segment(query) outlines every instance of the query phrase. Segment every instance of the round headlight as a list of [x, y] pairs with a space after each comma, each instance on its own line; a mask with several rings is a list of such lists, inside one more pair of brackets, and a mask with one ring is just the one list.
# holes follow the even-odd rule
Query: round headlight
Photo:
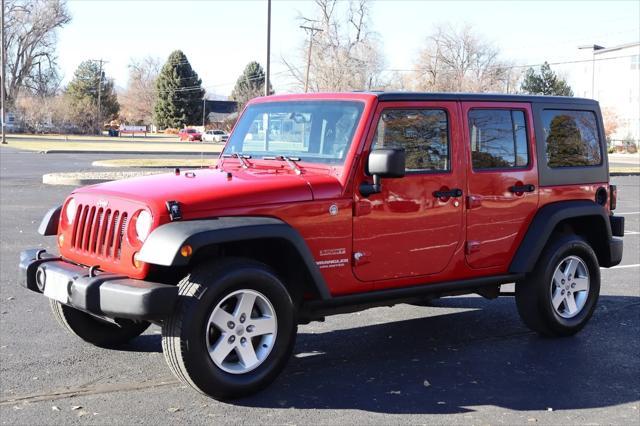
[[139, 214], [136, 220], [135, 228], [136, 232], [136, 237], [141, 241], [145, 240], [149, 234], [152, 224], [153, 219], [151, 214], [146, 210], [142, 210]]
[[77, 204], [75, 200], [76, 199], [71, 198], [66, 205], [65, 214], [68, 224], [72, 224], [75, 218], [77, 210]]

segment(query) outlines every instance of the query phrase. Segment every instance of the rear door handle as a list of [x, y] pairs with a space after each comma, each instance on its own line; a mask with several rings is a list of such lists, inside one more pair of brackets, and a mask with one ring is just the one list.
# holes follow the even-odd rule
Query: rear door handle
[[447, 191], [437, 191], [433, 192], [433, 196], [437, 198], [441, 198], [458, 197], [462, 196], [463, 192], [461, 189], [455, 188], [454, 189]]
[[525, 185], [516, 185], [509, 187], [509, 191], [513, 193], [535, 192], [535, 186], [531, 184], [527, 184]]

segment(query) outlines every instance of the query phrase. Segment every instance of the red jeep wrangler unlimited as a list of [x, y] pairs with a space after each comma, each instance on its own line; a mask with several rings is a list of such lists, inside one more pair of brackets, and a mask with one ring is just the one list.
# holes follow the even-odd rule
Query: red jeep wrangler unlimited
[[181, 380], [213, 398], [233, 398], [253, 393], [269, 384], [283, 368], [292, 351], [298, 325], [329, 315], [400, 303], [424, 303], [433, 298], [470, 293], [497, 298], [501, 284], [514, 283], [517, 308], [526, 326], [546, 336], [569, 336], [580, 330], [592, 316], [600, 291], [600, 269], [621, 262], [624, 219], [613, 215], [617, 191], [609, 182], [601, 112], [596, 101], [574, 98], [486, 95], [399, 93], [341, 93], [275, 96], [256, 99], [244, 110], [215, 168], [123, 180], [78, 189], [45, 216], [39, 230], [42, 235], [57, 235], [59, 256], [33, 249], [20, 253], [25, 287], [49, 297], [55, 318], [72, 333], [97, 346], [115, 346], [140, 335], [152, 322], [162, 326], [162, 348], [171, 370]]

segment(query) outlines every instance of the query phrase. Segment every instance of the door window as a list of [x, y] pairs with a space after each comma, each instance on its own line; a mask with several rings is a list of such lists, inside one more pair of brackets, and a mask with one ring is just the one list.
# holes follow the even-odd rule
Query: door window
[[485, 109], [473, 109], [468, 113], [473, 170], [484, 169], [525, 168], [529, 163], [526, 122], [523, 111], [515, 110]]
[[406, 172], [441, 172], [450, 170], [448, 119], [445, 111], [441, 109], [395, 109], [393, 110], [384, 110], [381, 115], [373, 141], [373, 148], [404, 148], [406, 156]]

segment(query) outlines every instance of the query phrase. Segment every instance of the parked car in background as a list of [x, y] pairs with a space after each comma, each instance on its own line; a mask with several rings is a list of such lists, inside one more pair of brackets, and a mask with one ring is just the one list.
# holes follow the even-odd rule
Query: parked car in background
[[196, 129], [190, 128], [184, 128], [186, 129], [181, 129], [178, 134], [180, 142], [181, 141], [202, 141], [202, 134], [198, 131]]
[[202, 136], [202, 140], [205, 142], [222, 143], [226, 142], [228, 139], [228, 134], [222, 130], [215, 129], [217, 130], [209, 130], [205, 132]]

